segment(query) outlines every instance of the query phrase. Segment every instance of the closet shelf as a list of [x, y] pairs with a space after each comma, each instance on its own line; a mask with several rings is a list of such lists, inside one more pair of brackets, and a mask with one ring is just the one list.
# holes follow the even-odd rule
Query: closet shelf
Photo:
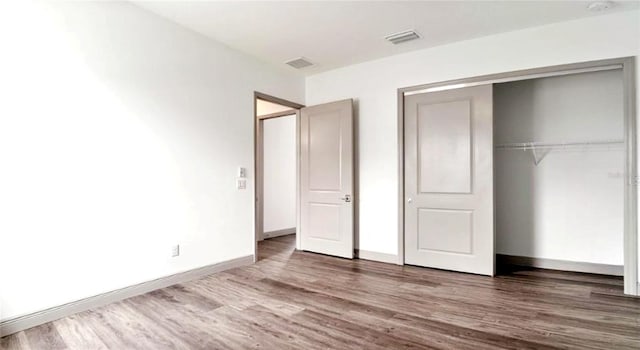
[[607, 146], [607, 147], [624, 145], [624, 140], [602, 140], [600, 141], [574, 142], [550, 143], [535, 142], [517, 143], [508, 143], [495, 145], [495, 149], [506, 150], [531, 150], [532, 152], [534, 164], [537, 166], [552, 150], [561, 149], [580, 149], [593, 146]]
[[547, 149], [565, 148], [569, 148], [591, 146], [601, 146], [620, 145], [624, 145], [624, 140], [603, 140], [601, 141], [575, 142], [551, 143], [534, 142], [516, 143], [511, 143], [499, 144], [495, 145], [495, 149], [522, 150]]

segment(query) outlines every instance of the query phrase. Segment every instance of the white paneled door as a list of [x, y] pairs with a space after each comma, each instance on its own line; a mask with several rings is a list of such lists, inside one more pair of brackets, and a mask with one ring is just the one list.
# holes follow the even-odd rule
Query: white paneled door
[[487, 275], [495, 275], [494, 255], [493, 147], [492, 85], [472, 87], [411, 95], [404, 98], [405, 128], [405, 264]]
[[353, 114], [352, 99], [314, 106], [301, 108], [300, 139], [300, 188], [301, 192], [300, 211], [300, 224], [301, 246], [303, 250], [347, 258], [353, 258], [354, 247], [353, 164]]

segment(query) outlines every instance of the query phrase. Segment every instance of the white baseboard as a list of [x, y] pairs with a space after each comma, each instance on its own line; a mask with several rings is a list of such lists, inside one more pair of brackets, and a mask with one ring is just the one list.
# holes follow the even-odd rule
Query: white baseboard
[[397, 255], [382, 253], [363, 250], [355, 249], [355, 256], [360, 259], [375, 261], [394, 264], [398, 264], [398, 257]]
[[294, 234], [296, 233], [296, 229], [294, 226], [293, 228], [289, 228], [278, 230], [266, 232], [263, 233], [262, 236], [263, 239], [273, 238], [275, 237], [287, 235]]
[[613, 265], [593, 263], [568, 261], [551, 259], [516, 256], [497, 254], [496, 259], [498, 263], [503, 263], [512, 265], [533, 267], [546, 269], [567, 271], [589, 273], [610, 275], [619, 276], [624, 276], [623, 265]]
[[0, 322], [0, 337], [11, 334], [87, 310], [96, 308], [131, 297], [149, 292], [176, 284], [182, 283], [212, 274], [234, 268], [253, 264], [254, 260], [253, 255], [242, 257], [194, 269], [149, 281], [72, 302], [33, 313], [13, 318]]

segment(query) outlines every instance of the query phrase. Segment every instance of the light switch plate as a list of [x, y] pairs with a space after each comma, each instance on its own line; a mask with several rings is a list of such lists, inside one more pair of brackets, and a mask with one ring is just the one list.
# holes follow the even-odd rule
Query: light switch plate
[[238, 180], [237, 178], [237, 189], [242, 190], [246, 189], [247, 181], [247, 180], [243, 178], [239, 178]]
[[238, 177], [242, 178], [246, 178], [247, 174], [246, 168], [242, 167], [239, 167], [238, 170]]

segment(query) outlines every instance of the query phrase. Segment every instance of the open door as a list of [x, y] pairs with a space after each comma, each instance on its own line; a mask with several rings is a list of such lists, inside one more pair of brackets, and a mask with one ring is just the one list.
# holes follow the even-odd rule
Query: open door
[[471, 87], [406, 96], [404, 101], [405, 125], [405, 263], [414, 265], [487, 275], [495, 275], [493, 179], [493, 138], [492, 85]]
[[301, 248], [307, 251], [353, 259], [354, 248], [353, 163], [353, 112], [352, 99], [302, 108], [300, 112], [300, 226]]

